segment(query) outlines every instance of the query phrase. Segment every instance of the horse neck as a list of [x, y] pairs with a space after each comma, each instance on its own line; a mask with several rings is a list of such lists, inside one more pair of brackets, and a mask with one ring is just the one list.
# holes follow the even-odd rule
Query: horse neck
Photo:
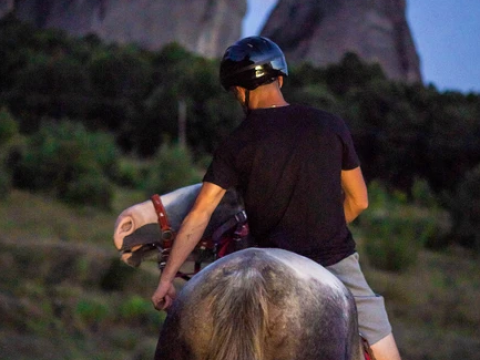
[[182, 222], [192, 207], [197, 197], [201, 187], [201, 183], [181, 188], [167, 194], [161, 196], [161, 200], [165, 208], [170, 225], [175, 231], [178, 231]]
[[[167, 194], [161, 196], [162, 202], [165, 208], [170, 225], [175, 231], [178, 231], [182, 222], [192, 207], [201, 189], [201, 184], [196, 184], [190, 186], [184, 187]], [[239, 212], [243, 210], [243, 203], [241, 198], [235, 190], [232, 189], [227, 191], [227, 192], [217, 207], [210, 220], [209, 224], [203, 237], [207, 237], [211, 236], [214, 230]]]

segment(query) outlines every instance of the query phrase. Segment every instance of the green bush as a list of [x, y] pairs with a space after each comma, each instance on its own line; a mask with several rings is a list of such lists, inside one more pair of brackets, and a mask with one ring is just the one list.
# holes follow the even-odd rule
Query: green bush
[[69, 203], [86, 206], [94, 206], [106, 210], [112, 210], [112, 201], [114, 194], [113, 187], [110, 181], [104, 177], [99, 173], [90, 172], [85, 174], [81, 174], [75, 179], [69, 182], [64, 194], [62, 195], [62, 199]]
[[18, 134], [18, 125], [17, 123], [7, 108], [2, 107], [0, 110], [0, 199], [6, 198], [10, 192], [12, 185], [11, 175], [11, 171], [7, 168], [7, 164], [9, 149], [8, 143]]
[[453, 195], [449, 197], [447, 201], [452, 219], [452, 230], [451, 235], [455, 241], [464, 246], [475, 250], [480, 253], [480, 164], [466, 174], [465, 178], [459, 183]]
[[408, 217], [395, 217], [390, 215], [389, 217], [371, 217], [362, 224], [366, 233], [365, 248], [369, 261], [376, 268], [389, 271], [404, 271], [416, 262], [419, 250], [421, 249], [432, 230], [429, 223], [423, 219], [419, 219], [414, 216]]
[[12, 115], [7, 108], [2, 107], [0, 110], [0, 148], [13, 138], [18, 132], [18, 125]]
[[165, 318], [165, 314], [163, 312], [159, 312], [154, 309], [151, 302], [137, 295], [134, 295], [124, 301], [123, 300], [119, 309], [120, 313], [117, 317], [123, 319], [130, 324], [136, 324], [144, 326], [150, 326], [152, 331], [157, 330], [163, 322]]
[[166, 143], [161, 146], [154, 159], [144, 188], [148, 195], [156, 193], [163, 194], [184, 186], [195, 184], [201, 181], [202, 176], [196, 168], [193, 162], [191, 154], [187, 148], [176, 144], [173, 145]]
[[102, 326], [105, 321], [111, 317], [109, 307], [106, 301], [99, 298], [95, 298], [83, 298], [78, 301], [75, 310], [75, 314], [77, 318], [83, 326], [90, 328], [96, 329]]
[[14, 170], [14, 181], [16, 186], [34, 191], [42, 191], [50, 193], [62, 200], [72, 204], [91, 205], [106, 209], [111, 207], [113, 195], [110, 179], [116, 174], [118, 155], [113, 138], [107, 134], [98, 132], [94, 133], [88, 132], [82, 124], [66, 121], [58, 123], [49, 122], [44, 124], [37, 133], [28, 138], [26, 146], [17, 165]]
[[6, 170], [5, 167], [0, 165], [0, 201], [6, 197], [7, 197], [11, 190], [11, 178], [9, 174]]
[[123, 291], [128, 279], [131, 279], [134, 274], [135, 270], [131, 267], [127, 266], [118, 258], [113, 258], [108, 269], [102, 278], [100, 284], [102, 290], [107, 291]]
[[119, 166], [117, 175], [115, 178], [115, 183], [121, 186], [127, 187], [135, 189], [140, 189], [145, 180], [146, 174], [147, 176], [149, 170], [148, 163], [139, 159], [123, 157], [119, 161]]
[[370, 263], [376, 268], [389, 271], [403, 271], [413, 265], [417, 259], [418, 253], [430, 237], [434, 235], [438, 227], [437, 216], [428, 209], [408, 203], [406, 195], [399, 192], [389, 193], [379, 182], [372, 182], [369, 187], [370, 207], [361, 217], [361, 230], [365, 237], [364, 248]]

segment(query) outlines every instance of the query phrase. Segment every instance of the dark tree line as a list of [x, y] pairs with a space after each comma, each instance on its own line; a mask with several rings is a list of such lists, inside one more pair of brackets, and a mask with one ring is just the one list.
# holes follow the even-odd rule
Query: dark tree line
[[[178, 139], [181, 108], [186, 108], [186, 141], [196, 160], [212, 151], [243, 117], [242, 111], [231, 96], [221, 89], [218, 79], [219, 60], [204, 59], [173, 43], [156, 52], [146, 51], [134, 45], [122, 46], [102, 43], [94, 34], [75, 40], [59, 30], [40, 31], [9, 16], [0, 21], [0, 108], [7, 109], [18, 124], [19, 133], [29, 136], [38, 133], [45, 122], [69, 121], [79, 123], [88, 131], [112, 133], [120, 153], [150, 159], [165, 144]], [[308, 64], [292, 66], [284, 88], [288, 101], [310, 104], [339, 114], [346, 120], [352, 132], [367, 181], [380, 180], [393, 189], [410, 192], [416, 179], [425, 179], [436, 194], [449, 199], [455, 198], [468, 174], [468, 184], [472, 187], [472, 173], [477, 174], [480, 161], [480, 93], [463, 94], [458, 92], [440, 92], [433, 86], [399, 83], [388, 80], [378, 65], [365, 64], [354, 54], [347, 54], [340, 63], [324, 68], [318, 68]]]

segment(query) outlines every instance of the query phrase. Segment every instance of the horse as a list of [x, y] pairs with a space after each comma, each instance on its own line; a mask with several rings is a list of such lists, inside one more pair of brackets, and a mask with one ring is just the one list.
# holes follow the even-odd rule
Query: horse
[[[352, 295], [336, 277], [316, 262], [294, 253], [279, 249], [247, 248], [219, 258], [202, 269], [197, 269], [191, 277], [181, 276], [187, 280], [168, 314], [161, 331], [154, 359], [163, 360], [253, 360], [338, 359], [353, 360], [366, 359], [362, 355], [355, 303]], [[165, 248], [164, 230], [159, 224], [160, 217], [154, 201], [148, 200], [123, 210], [116, 220], [114, 232], [114, 243], [126, 265], [137, 267], [147, 257]], [[177, 231], [200, 191], [201, 183], [181, 188], [159, 197], [171, 230]], [[213, 214], [202, 239], [212, 238], [219, 229], [223, 231], [244, 221], [237, 216], [245, 211], [240, 194], [230, 188]]]
[[[166, 246], [163, 240], [165, 230], [158, 226], [159, 216], [155, 207], [155, 202], [148, 200], [131, 206], [122, 211], [117, 218], [114, 227], [114, 245], [120, 251], [122, 261], [133, 267], [138, 267], [144, 259], [156, 255], [163, 250]], [[202, 238], [211, 240], [219, 229], [229, 230], [240, 222], [245, 221], [243, 201], [238, 192], [234, 189], [229, 188], [214, 212]], [[193, 205], [200, 190], [202, 184], [195, 184], [181, 188], [160, 196], [159, 200], [165, 211], [164, 215], [168, 221], [169, 229], [174, 232], [178, 231], [183, 220]]]
[[279, 249], [248, 248], [230, 254], [217, 260], [204, 268], [185, 284], [168, 313], [159, 337], [154, 360], [339, 360], [357, 360], [364, 359], [360, 343], [355, 302], [350, 292], [333, 274], [312, 260], [288, 251]]

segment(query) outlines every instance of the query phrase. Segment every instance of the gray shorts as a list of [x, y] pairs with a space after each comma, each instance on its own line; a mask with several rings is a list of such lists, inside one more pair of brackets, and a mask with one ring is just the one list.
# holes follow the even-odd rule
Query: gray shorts
[[368, 284], [360, 267], [358, 252], [331, 266], [325, 267], [331, 272], [339, 278], [352, 293], [355, 299], [358, 313], [359, 330], [362, 336], [368, 341], [370, 345], [374, 344], [392, 332], [385, 306], [383, 297], [374, 293]]

